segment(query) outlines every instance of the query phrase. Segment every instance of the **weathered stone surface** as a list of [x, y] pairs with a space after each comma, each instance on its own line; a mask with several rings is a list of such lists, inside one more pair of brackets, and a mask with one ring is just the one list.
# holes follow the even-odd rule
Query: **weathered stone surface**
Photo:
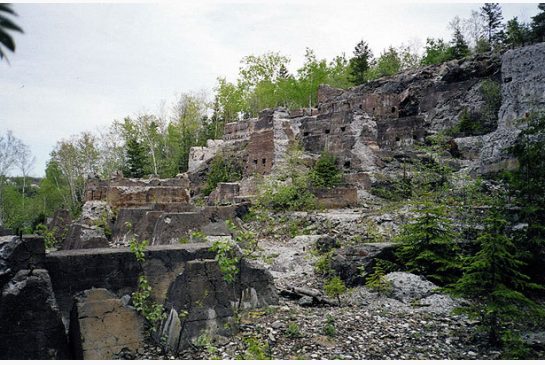
[[208, 205], [227, 205], [236, 203], [236, 198], [240, 193], [240, 185], [237, 183], [219, 183], [215, 190], [209, 195], [208, 200]]
[[87, 225], [79, 223], [73, 223], [70, 227], [68, 234], [63, 243], [63, 250], [84, 249], [105, 247], [109, 247], [108, 240], [104, 233], [104, 229], [99, 227]]
[[[79, 292], [96, 287], [108, 289], [119, 297], [136, 292], [138, 276], [142, 273], [139, 265], [129, 248], [99, 248], [101, 249], [66, 250], [49, 253], [46, 257], [46, 267], [50, 274], [56, 298], [65, 318], [67, 318], [73, 304], [73, 297]], [[152, 297], [159, 302], [164, 302], [168, 288], [177, 274], [181, 272], [186, 262], [198, 259], [213, 259], [215, 255], [209, 250], [210, 244], [190, 244], [182, 245], [178, 244], [171, 246], [147, 247], [144, 270], [152, 287]]]
[[393, 272], [386, 275], [385, 278], [391, 283], [392, 289], [389, 296], [395, 299], [406, 303], [428, 297], [435, 293], [438, 288], [435, 284], [421, 277], [414, 274], [403, 272]]
[[[272, 277], [268, 272], [255, 263], [251, 263], [245, 260], [241, 262], [239, 279], [232, 283], [226, 282], [215, 260], [195, 260], [188, 262], [184, 269], [176, 278], [169, 289], [166, 301], [167, 308], [174, 309], [163, 325], [162, 333], [168, 336], [167, 343], [178, 347], [170, 347], [174, 350], [185, 348], [195, 341], [200, 335], [206, 334], [210, 336], [230, 334], [233, 327], [229, 325], [233, 318], [233, 308], [239, 306], [244, 309], [255, 308], [276, 304], [278, 300]], [[180, 318], [180, 325], [175, 319], [171, 318], [174, 313], [185, 314]]]
[[[241, 204], [237, 205], [210, 207], [205, 207], [195, 212], [171, 213], [165, 213], [160, 216], [155, 226], [153, 236], [152, 245], [167, 245], [180, 243], [180, 238], [187, 236], [191, 232], [202, 230], [205, 228], [212, 230], [217, 227], [209, 225], [212, 223], [222, 223], [227, 220], [232, 220], [237, 217], [242, 217], [247, 211], [247, 205]], [[216, 235], [212, 233], [208, 235]]]
[[107, 202], [98, 200], [91, 200], [85, 202], [83, 206], [79, 222], [86, 225], [96, 225], [100, 223], [109, 223], [112, 216], [112, 211]]
[[29, 270], [39, 268], [43, 268], [45, 256], [45, 248], [43, 238], [32, 235], [26, 235], [21, 238], [17, 236], [0, 236], [0, 288], [4, 286], [18, 271], [25, 269]]
[[49, 275], [47, 271], [42, 269], [34, 270], [20, 270], [2, 289], [0, 300], [0, 359], [66, 359], [69, 355], [67, 340], [60, 312], [55, 300]]
[[188, 204], [190, 199], [188, 190], [189, 186], [188, 176], [183, 174], [175, 178], [167, 179], [149, 178], [151, 179], [139, 179], [117, 178], [106, 181], [95, 179], [91, 179], [86, 182], [85, 201], [96, 200], [106, 201], [112, 209], [117, 209], [123, 207], [153, 207], [159, 204], [167, 205]]
[[318, 204], [322, 207], [326, 209], [335, 209], [353, 207], [357, 206], [358, 202], [358, 198], [357, 189], [352, 187], [334, 187], [336, 188], [324, 189], [314, 189], [313, 192], [318, 200]]
[[125, 349], [132, 352], [142, 351], [144, 346], [144, 323], [143, 318], [139, 316], [135, 309], [127, 306], [122, 303], [121, 299], [111, 292], [102, 288], [86, 290], [74, 298], [75, 302], [71, 312], [69, 335], [72, 352], [76, 359], [91, 360], [102, 360], [115, 359], [120, 352]]
[[58, 209], [54, 214], [52, 218], [48, 221], [47, 226], [48, 228], [53, 234], [58, 246], [61, 246], [64, 239], [68, 233], [69, 227], [72, 220], [69, 210], [65, 209]]
[[498, 129], [483, 138], [484, 144], [480, 156], [479, 172], [485, 174], [497, 172], [502, 170], [515, 168], [517, 165], [513, 158], [507, 154], [506, 149], [514, 143], [522, 126], [516, 122], [533, 111], [545, 111], [545, 70], [542, 65], [545, 61], [545, 42], [529, 46], [507, 51], [502, 57], [501, 73], [502, 77], [502, 103], [499, 111], [498, 124]]
[[321, 236], [316, 240], [315, 245], [318, 251], [322, 253], [325, 253], [340, 247], [340, 243], [338, 242], [337, 241], [335, 237], [329, 236]]
[[188, 174], [196, 171], [204, 164], [208, 162], [213, 159], [216, 154], [220, 149], [225, 142], [222, 140], [207, 140], [207, 145], [203, 147], [191, 147], [189, 155], [188, 166]]
[[340, 277], [344, 281], [350, 286], [361, 285], [365, 283], [362, 274], [362, 267], [367, 273], [371, 272], [376, 259], [392, 260], [394, 257], [394, 250], [395, 244], [387, 242], [385, 243], [367, 243], [351, 246], [341, 248], [335, 251], [331, 261], [331, 267]]

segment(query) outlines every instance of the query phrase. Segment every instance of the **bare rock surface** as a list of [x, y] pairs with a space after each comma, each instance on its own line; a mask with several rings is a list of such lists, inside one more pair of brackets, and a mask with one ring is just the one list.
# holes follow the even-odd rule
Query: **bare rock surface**
[[111, 292], [102, 288], [86, 290], [76, 297], [71, 313], [70, 328], [70, 342], [73, 353], [76, 359], [91, 360], [104, 360], [117, 358], [123, 350], [138, 352], [144, 348], [144, 320], [138, 314], [134, 308], [124, 305], [121, 299]]
[[0, 359], [7, 359], [30, 360], [45, 359], [65, 359], [69, 357], [68, 344], [60, 312], [55, 299], [50, 278], [47, 271], [42, 269], [21, 270], [3, 287], [0, 298]]

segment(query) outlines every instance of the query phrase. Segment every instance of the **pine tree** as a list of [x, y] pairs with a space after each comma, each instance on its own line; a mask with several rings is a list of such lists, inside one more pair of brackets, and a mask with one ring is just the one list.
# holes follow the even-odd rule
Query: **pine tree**
[[357, 85], [365, 83], [367, 80], [365, 75], [371, 66], [373, 62], [373, 55], [371, 50], [368, 44], [362, 39], [356, 46], [354, 50], [354, 57], [350, 59], [349, 63], [350, 71], [350, 80], [353, 84]]
[[488, 43], [492, 45], [497, 43], [499, 34], [502, 29], [502, 19], [503, 21], [502, 9], [498, 3], [485, 3], [481, 8], [481, 16], [485, 24], [485, 30], [487, 37]]
[[528, 274], [536, 280], [542, 276], [542, 267], [539, 261], [540, 253], [545, 247], [545, 114], [533, 114], [524, 120], [527, 125], [520, 134], [511, 151], [519, 163], [519, 168], [508, 175], [508, 182], [511, 194], [514, 196], [516, 205], [521, 207], [520, 220], [528, 225], [523, 234], [517, 238], [521, 245], [530, 252]]
[[519, 18], [515, 17], [507, 22], [506, 31], [506, 43], [513, 48], [515, 47], [524, 45], [528, 39], [528, 33], [529, 33], [527, 25], [523, 23], [519, 23], [518, 19]]
[[445, 206], [427, 201], [423, 203], [418, 216], [414, 221], [403, 226], [399, 238], [401, 243], [396, 252], [398, 257], [403, 261], [409, 272], [425, 276], [430, 280], [440, 285], [452, 283], [459, 276], [458, 248], [454, 241], [455, 237], [451, 222], [447, 216]]
[[532, 35], [536, 42], [540, 42], [545, 41], [545, 3], [541, 3], [537, 6], [542, 12], [538, 14], [532, 18], [532, 25], [531, 23]]
[[512, 322], [527, 317], [531, 314], [542, 315], [544, 310], [523, 294], [524, 290], [537, 288], [538, 286], [529, 282], [529, 277], [521, 273], [524, 263], [515, 256], [519, 249], [506, 234], [507, 222], [497, 207], [491, 210], [485, 221], [485, 228], [476, 241], [480, 249], [476, 255], [468, 259], [464, 269], [463, 275], [450, 289], [451, 293], [471, 300], [471, 305], [457, 309], [459, 311], [481, 320], [481, 330], [485, 330], [492, 345], [501, 345], [503, 340], [511, 340], [513, 333]]
[[460, 29], [455, 29], [451, 43], [450, 51], [452, 59], [462, 59], [470, 54], [469, 47], [463, 36], [463, 35]]
[[320, 156], [313, 168], [308, 175], [313, 186], [317, 187], [321, 187], [330, 188], [336, 186], [342, 182], [342, 173], [337, 167], [336, 161], [336, 157], [325, 150]]
[[126, 160], [125, 165], [123, 169], [123, 173], [125, 177], [139, 178], [143, 177], [145, 173], [145, 169], [147, 161], [147, 157], [145, 149], [143, 145], [134, 138], [132, 138], [127, 141], [126, 150]]

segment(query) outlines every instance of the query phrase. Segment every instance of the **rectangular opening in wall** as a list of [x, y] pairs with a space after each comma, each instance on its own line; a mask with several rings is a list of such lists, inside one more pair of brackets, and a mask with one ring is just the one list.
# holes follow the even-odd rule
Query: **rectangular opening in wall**
[[326, 129], [324, 132], [325, 134], [329, 134], [330, 133], [330, 129]]
[[264, 158], [263, 157], [262, 162], [263, 166], [267, 165], [266, 164], [266, 159]]
[[257, 165], [258, 161], [256, 158], [254, 161], [253, 159], [253, 163], [256, 165]]
[[305, 137], [309, 136], [309, 132], [304, 132], [303, 135]]
[[341, 132], [345, 132], [346, 131], [346, 127], [342, 126], [344, 127], [339, 128], [341, 129]]

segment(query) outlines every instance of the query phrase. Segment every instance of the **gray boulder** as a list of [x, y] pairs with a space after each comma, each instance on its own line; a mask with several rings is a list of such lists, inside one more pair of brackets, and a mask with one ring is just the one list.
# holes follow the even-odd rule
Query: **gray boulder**
[[362, 271], [368, 273], [372, 272], [376, 259], [390, 260], [394, 260], [394, 253], [395, 243], [386, 242], [384, 243], [367, 243], [344, 247], [336, 250], [331, 261], [331, 267], [347, 285], [352, 286], [361, 285], [365, 284], [364, 276]]
[[415, 300], [419, 300], [423, 298], [431, 296], [439, 287], [420, 276], [405, 272], [391, 272], [384, 277], [391, 283], [391, 290], [388, 296], [405, 303], [409, 303]]
[[26, 269], [43, 268], [45, 256], [45, 248], [43, 238], [31, 235], [21, 237], [15, 236], [6, 236], [0, 237], [0, 288], [4, 286], [19, 270]]

